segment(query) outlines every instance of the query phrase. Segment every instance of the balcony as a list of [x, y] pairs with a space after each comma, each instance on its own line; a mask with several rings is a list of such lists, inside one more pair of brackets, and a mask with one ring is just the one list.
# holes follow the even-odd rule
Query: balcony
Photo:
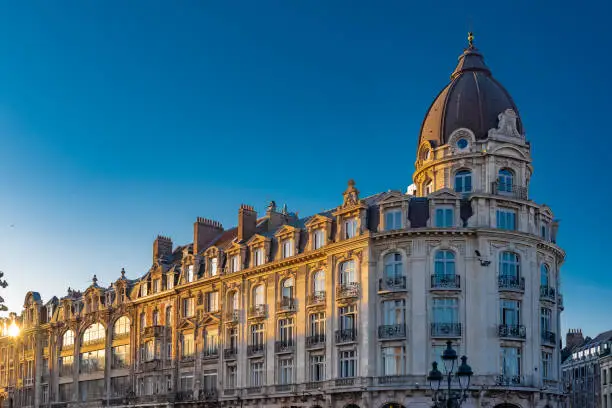
[[152, 338], [161, 338], [165, 335], [166, 331], [166, 327], [165, 326], [157, 325], [152, 325], [154, 326], [150, 326], [143, 328], [142, 333], [142, 337], [143, 339]]
[[249, 307], [249, 318], [263, 318], [267, 317], [267, 305], [263, 304], [259, 305], [257, 305]]
[[548, 331], [543, 331], [542, 334], [542, 339], [543, 343], [549, 344], [551, 345], [555, 345], [556, 339], [556, 335], [554, 332]]
[[312, 347], [323, 346], [325, 343], [325, 334], [315, 334], [310, 336], [306, 337], [306, 347]]
[[275, 352], [278, 353], [286, 353], [293, 352], [295, 349], [295, 342], [291, 339], [292, 340], [276, 341], [275, 344]]
[[518, 186], [513, 184], [496, 181], [492, 183], [492, 192], [494, 195], [498, 195], [511, 197], [524, 200], [528, 200], [528, 195], [527, 188], [522, 186]]
[[378, 337], [381, 339], [389, 339], [402, 338], [406, 337], [406, 324], [396, 324], [394, 325], [380, 325], [378, 328]]
[[431, 288], [439, 290], [453, 290], [460, 289], [460, 276], [455, 274], [432, 274], [431, 277]]
[[226, 396], [232, 396], [236, 394], [236, 389], [234, 388], [224, 388], [223, 395]]
[[278, 393], [290, 392], [294, 392], [295, 386], [294, 384], [277, 384], [275, 387], [275, 391]]
[[277, 307], [279, 312], [292, 312], [296, 311], [297, 308], [296, 301], [294, 298], [285, 297], [278, 303]]
[[263, 390], [263, 387], [261, 386], [253, 386], [251, 387], [247, 387], [246, 390], [247, 395], [250, 395], [261, 394]]
[[549, 301], [554, 302], [556, 297], [556, 292], [554, 288], [547, 286], [540, 286], [540, 299]]
[[336, 339], [336, 343], [340, 343], [355, 342], [357, 339], [357, 330], [355, 329], [346, 329], [342, 330], [336, 330], [335, 335]]
[[118, 359], [113, 359], [111, 363], [111, 368], [114, 369], [129, 369], [131, 366], [132, 365], [128, 362], [124, 360], [120, 359], [116, 358]]
[[218, 397], [217, 390], [215, 389], [205, 389], [200, 391], [200, 395], [199, 396], [200, 400], [208, 401], [212, 401], [217, 399]]
[[497, 375], [495, 381], [496, 385], [505, 386], [516, 386], [520, 385], [524, 383], [522, 376], [518, 375]]
[[215, 359], [219, 357], [219, 351], [217, 347], [210, 347], [202, 351], [201, 355], [202, 359]]
[[406, 290], [406, 276], [396, 276], [394, 277], [386, 277], [379, 280], [379, 291], [391, 291]]
[[313, 381], [305, 383], [305, 389], [308, 390], [320, 389], [323, 387], [324, 383], [324, 381]]
[[354, 378], [341, 378], [335, 380], [335, 386], [340, 387], [347, 386], [351, 386], [355, 385], [356, 379]]
[[461, 323], [431, 323], [430, 331], [431, 337], [461, 337], [462, 330]]
[[525, 288], [525, 279], [522, 277], [518, 277], [506, 275], [500, 275], [498, 278], [498, 286], [500, 290], [504, 290], [524, 292]]
[[59, 375], [61, 377], [72, 377], [73, 375], [73, 369], [72, 365], [68, 366], [61, 366], [60, 364]]
[[387, 384], [404, 384], [409, 382], [409, 376], [407, 375], [387, 375], [383, 376], [377, 377], [377, 380], [378, 384], [382, 385]]
[[90, 339], [84, 340], [83, 339], [82, 346], [90, 346], [94, 345], [103, 344], [105, 343], [105, 338], [98, 338], [94, 339]]
[[118, 340], [126, 338], [129, 338], [130, 334], [130, 333], [128, 330], [127, 332], [115, 333], [113, 333], [113, 340]]
[[356, 282], [345, 284], [341, 284], [337, 285], [336, 290], [336, 297], [339, 299], [358, 298], [360, 293], [360, 284]]
[[143, 371], [147, 372], [156, 370], [161, 368], [161, 360], [157, 359], [149, 359], [151, 360], [141, 362], [140, 366], [142, 370]]
[[498, 333], [500, 338], [519, 339], [526, 339], [526, 329], [524, 325], [513, 325], [501, 324], [498, 328]]
[[324, 305], [326, 302], [326, 292], [324, 291], [318, 291], [307, 296], [307, 304], [308, 306], [317, 305]]
[[237, 310], [232, 310], [234, 311], [230, 311], [225, 314], [225, 322], [228, 323], [238, 323], [239, 321], [239, 316], [240, 312]]
[[230, 347], [232, 348], [227, 348], [223, 350], [223, 353], [224, 359], [229, 360], [231, 360], [236, 359], [237, 355], [237, 348], [235, 347]]
[[191, 401], [194, 399], [193, 390], [184, 390], [186, 391], [181, 391], [177, 392], [176, 396], [176, 400], [179, 401]]
[[253, 345], [248, 345], [247, 348], [247, 354], [248, 356], [252, 356], [263, 355], [265, 351], [265, 348], [263, 344], [257, 344]]

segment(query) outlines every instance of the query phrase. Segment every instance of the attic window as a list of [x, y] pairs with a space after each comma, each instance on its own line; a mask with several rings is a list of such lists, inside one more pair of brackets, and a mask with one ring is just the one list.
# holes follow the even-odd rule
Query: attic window
[[173, 289], [174, 285], [174, 277], [171, 273], [167, 275], [167, 283], [166, 285], [168, 290]]
[[344, 227], [345, 239], [349, 239], [355, 237], [357, 234], [357, 220], [354, 218], [350, 218], [344, 221]]
[[187, 275], [187, 282], [193, 282], [194, 280], [194, 265], [190, 265], [188, 266]]
[[286, 258], [290, 257], [294, 255], [294, 243], [293, 239], [288, 239], [283, 241], [282, 248], [282, 258]]
[[218, 258], [216, 257], [214, 257], [209, 260], [209, 265], [208, 272], [209, 276], [216, 276], [217, 274]]
[[324, 246], [324, 242], [325, 234], [323, 229], [318, 229], [313, 232], [313, 249], [315, 250], [319, 249]]
[[264, 249], [262, 248], [259, 248], [255, 249], [253, 254], [254, 258], [254, 266], [258, 266], [263, 265], [264, 261]]
[[141, 296], [144, 297], [148, 295], [148, 290], [146, 282], [141, 286]]
[[240, 266], [239, 259], [238, 255], [235, 255], [230, 258], [230, 271], [231, 273], [236, 272], [240, 270]]

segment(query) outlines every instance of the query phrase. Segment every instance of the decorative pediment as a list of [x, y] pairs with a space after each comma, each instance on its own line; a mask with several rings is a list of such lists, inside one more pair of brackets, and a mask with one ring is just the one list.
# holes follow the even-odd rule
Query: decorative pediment
[[222, 252], [222, 251], [219, 247], [215, 246], [209, 246], [204, 253], [205, 256], [209, 258], [218, 257]]
[[179, 325], [177, 329], [180, 331], [184, 330], [195, 329], [196, 325], [193, 318], [183, 318]]
[[219, 314], [209, 313], [203, 313], [202, 317], [201, 318], [198, 322], [198, 326], [215, 325], [219, 326], [220, 322], [220, 319], [218, 315]]
[[401, 192], [396, 190], [392, 190], [384, 193], [381, 195], [378, 201], [380, 205], [397, 204], [398, 204], [406, 200], [408, 198]]
[[540, 214], [552, 220], [553, 219], [553, 215], [552, 211], [548, 206], [544, 205], [543, 204], [540, 208]]
[[322, 227], [328, 224], [332, 224], [332, 219], [323, 215], [319, 214], [314, 214], [305, 224], [306, 228], [311, 229]]
[[363, 203], [362, 202], [359, 197], [359, 190], [356, 189], [355, 185], [355, 181], [352, 179], [348, 181], [348, 187], [343, 194], [343, 203], [341, 208], [347, 208], [357, 206]]
[[260, 234], [255, 234], [245, 243], [249, 246], [253, 246], [271, 241], [269, 240], [271, 239]]
[[442, 188], [442, 189], [434, 191], [429, 195], [429, 199], [432, 200], [454, 200], [461, 199], [462, 195], [448, 188]]
[[226, 254], [230, 255], [234, 255], [240, 253], [241, 250], [245, 248], [245, 246], [236, 242], [231, 242], [225, 249]]
[[283, 225], [275, 234], [275, 236], [279, 239], [285, 238], [292, 237], [300, 230], [290, 225]]

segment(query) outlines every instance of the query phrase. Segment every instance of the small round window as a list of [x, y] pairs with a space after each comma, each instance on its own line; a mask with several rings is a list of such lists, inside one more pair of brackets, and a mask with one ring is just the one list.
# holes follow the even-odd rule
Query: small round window
[[468, 146], [468, 142], [467, 139], [463, 138], [462, 138], [457, 141], [457, 145], [459, 149], [464, 149]]

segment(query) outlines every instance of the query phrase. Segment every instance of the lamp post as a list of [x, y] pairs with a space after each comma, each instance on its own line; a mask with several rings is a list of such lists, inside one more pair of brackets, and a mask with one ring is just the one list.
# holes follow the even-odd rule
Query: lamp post
[[[452, 347], [452, 342], [447, 340], [447, 348], [443, 351], [442, 358], [445, 372], [445, 376], [437, 369], [438, 363], [432, 362], [432, 369], [427, 378], [433, 393], [434, 408], [459, 408], [463, 402], [467, 399], [467, 392], [473, 372], [471, 368], [467, 363], [467, 356], [461, 357], [461, 363], [455, 373], [454, 371], [456, 362], [458, 357], [456, 352]], [[453, 376], [457, 378], [459, 385], [459, 392], [452, 390]], [[446, 375], [447, 388], [446, 393], [441, 389], [442, 381]]]

